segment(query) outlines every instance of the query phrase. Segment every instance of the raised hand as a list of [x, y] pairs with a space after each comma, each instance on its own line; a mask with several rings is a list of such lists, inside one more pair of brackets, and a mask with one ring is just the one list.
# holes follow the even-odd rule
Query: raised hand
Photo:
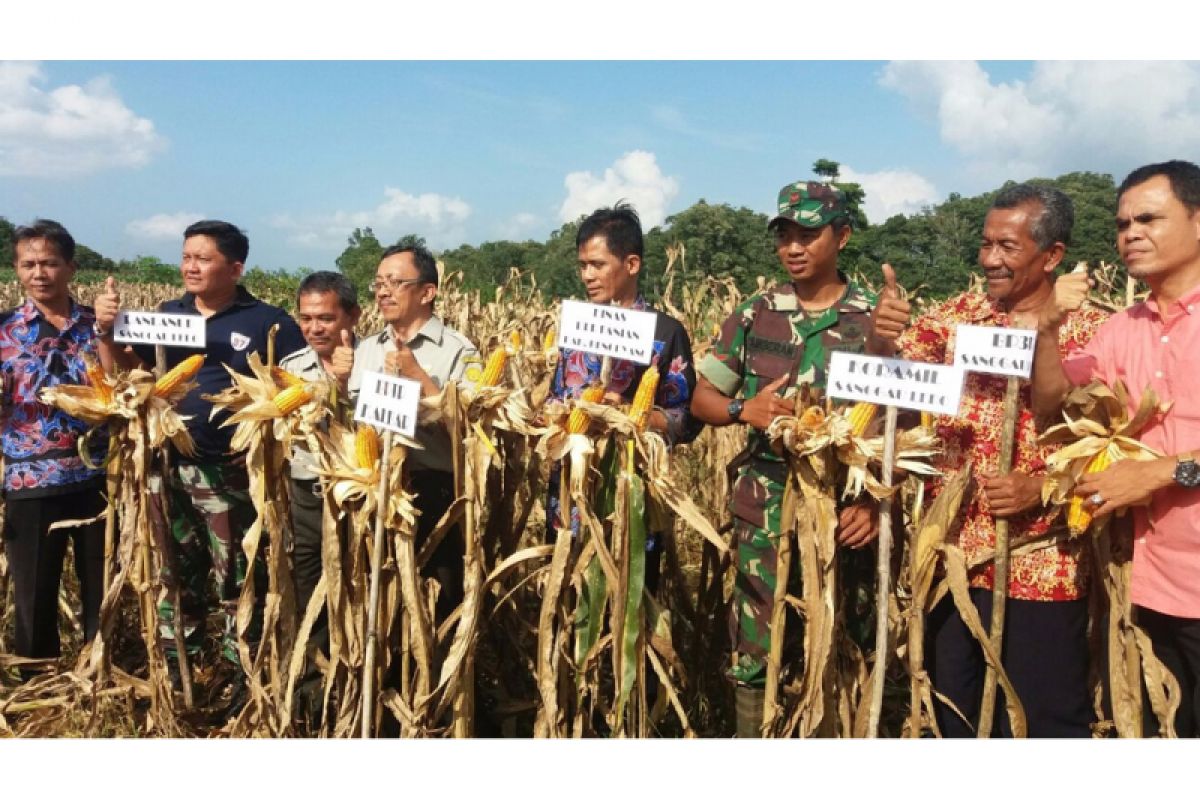
[[117, 316], [121, 309], [120, 298], [115, 279], [112, 275], [108, 275], [103, 290], [97, 296], [94, 302], [94, 309], [96, 322], [101, 331], [106, 334], [112, 331]]
[[1043, 330], [1057, 329], [1069, 313], [1079, 309], [1087, 298], [1089, 290], [1094, 284], [1087, 274], [1086, 264], [1081, 262], [1072, 272], [1058, 277], [1055, 282], [1053, 297], [1043, 305], [1039, 318], [1039, 327]]
[[761, 389], [751, 400], [745, 402], [739, 421], [746, 423], [757, 429], [765, 431], [776, 417], [792, 415], [794, 408], [792, 402], [782, 399], [777, 393], [789, 379], [790, 375], [784, 375]]
[[904, 297], [893, 267], [886, 263], [882, 265], [884, 283], [875, 308], [872, 313], [872, 335], [868, 342], [868, 352], [874, 355], [891, 355], [895, 353], [898, 340], [908, 326], [911, 316], [911, 305]]
[[347, 384], [354, 365], [354, 351], [351, 332], [344, 329], [341, 333], [341, 344], [334, 349], [330, 359], [331, 368], [330, 373], [335, 380], [344, 388]]

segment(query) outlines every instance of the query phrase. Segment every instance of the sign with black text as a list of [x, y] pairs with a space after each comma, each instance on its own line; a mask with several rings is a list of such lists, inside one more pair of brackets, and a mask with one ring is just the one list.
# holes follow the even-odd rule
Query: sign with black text
[[864, 401], [882, 405], [954, 416], [958, 413], [965, 373], [960, 367], [855, 354], [836, 350], [831, 356], [825, 394], [833, 398], [851, 401]]
[[368, 371], [364, 373], [353, 420], [411, 437], [415, 436], [418, 408], [421, 395], [421, 386], [418, 382], [381, 373]]
[[954, 364], [968, 371], [987, 373], [1028, 379], [1031, 374], [1033, 359], [1037, 338], [1037, 330], [976, 326], [959, 324], [956, 329], [954, 355]]
[[114, 341], [121, 343], [170, 346], [197, 349], [204, 349], [206, 345], [205, 318], [201, 315], [164, 313], [145, 311], [120, 311], [115, 321], [113, 331]]
[[607, 356], [640, 364], [649, 364], [652, 358], [656, 317], [655, 313], [622, 308], [618, 306], [592, 304], [564, 299], [561, 309], [557, 347], [582, 351], [601, 356]]

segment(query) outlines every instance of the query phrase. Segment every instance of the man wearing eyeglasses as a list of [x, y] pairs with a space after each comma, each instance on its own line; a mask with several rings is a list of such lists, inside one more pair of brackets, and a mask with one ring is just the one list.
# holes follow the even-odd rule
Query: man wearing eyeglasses
[[[437, 394], [448, 381], [460, 381], [469, 363], [479, 362], [478, 350], [467, 338], [444, 324], [433, 310], [440, 282], [434, 256], [423, 246], [394, 246], [384, 251], [371, 287], [386, 327], [377, 334], [364, 338], [357, 347], [348, 387], [351, 400], [356, 401], [365, 371], [386, 372], [420, 383], [423, 398]], [[441, 422], [417, 427], [416, 439], [425, 448], [409, 451], [410, 491], [416, 492], [419, 511], [416, 545], [418, 549], [454, 500], [450, 438]], [[428, 569], [441, 585], [437, 606], [438, 617], [443, 618], [454, 608], [461, 593], [462, 555], [461, 533], [455, 525], [429, 560]]]

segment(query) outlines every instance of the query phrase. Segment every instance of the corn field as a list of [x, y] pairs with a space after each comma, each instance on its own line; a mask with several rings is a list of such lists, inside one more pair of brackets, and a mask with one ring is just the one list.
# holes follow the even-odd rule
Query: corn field
[[[443, 423], [453, 432], [456, 500], [420, 549], [412, 536], [418, 500], [406, 491], [404, 464], [409, 442], [390, 434], [369, 443], [319, 402], [325, 387], [309, 384], [299, 405], [277, 401], [289, 387], [266, 364], [217, 399], [236, 414], [235, 446], [247, 451], [259, 520], [245, 537], [270, 574], [264, 591], [248, 580], [239, 607], [248, 610], [265, 590], [266, 619], [256, 653], [240, 643], [251, 699], [236, 716], [224, 719], [209, 691], [223, 668], [214, 641], [188, 669], [182, 699], [170, 688], [153, 619], [156, 557], [137, 504], [151, 477], [120, 459], [110, 461], [108, 491], [121, 512], [107, 521], [115, 543], [98, 644], [83, 649], [74, 613], [77, 587], [65, 579], [61, 602], [64, 656], [26, 684], [16, 681], [17, 660], [0, 647], [0, 736], [156, 736], [667, 737], [728, 736], [733, 730], [726, 600], [732, 578], [727, 466], [745, 443], [742, 427], [706, 428], [695, 442], [670, 452], [626, 410], [587, 402], [545, 403], [557, 352], [545, 344], [557, 321], [557, 302], [517, 271], [490, 296], [460, 290], [460, 274], [445, 276], [436, 311], [485, 355], [506, 352], [497, 382], [466, 393], [453, 387], [421, 405], [425, 419]], [[930, 734], [932, 691], [920, 666], [921, 610], [951, 587], [936, 585], [933, 565], [965, 484], [952, 477], [936, 503], [922, 509], [920, 482], [912, 476], [902, 485], [886, 637], [879, 733], [887, 737]], [[847, 650], [836, 633], [839, 620], [819, 615], [827, 587], [806, 579], [802, 597], [781, 596], [776, 613], [805, 619], [805, 664], [774, 662], [766, 734], [867, 736], [871, 672], [879, 654]], [[297, 441], [319, 454], [325, 495], [324, 574], [308, 608], [296, 608], [287, 553], [287, 454]], [[813, 467], [814, 442], [845, 448], [866, 442], [835, 409], [816, 424], [806, 415], [777, 433], [796, 465], [795, 499], [815, 522], [830, 516], [834, 489]], [[668, 267], [661, 307], [691, 331], [695, 360], [702, 359], [718, 326], [745, 298], [729, 279], [682, 283]], [[319, 658], [322, 714], [298, 715], [294, 697], [309, 631], [322, 608], [329, 614], [329, 654]], [[457, 523], [464, 532], [464, 569], [453, 612], [440, 613], [438, 600], [449, 589], [421, 572], [440, 536]], [[548, 468], [562, 462], [562, 507], [579, 510], [580, 535], [548, 529], [545, 514]], [[1100, 265], [1095, 301], [1116, 310], [1134, 301], [1134, 289], [1112, 265]], [[651, 594], [643, 585], [647, 518], [666, 531], [660, 586]], [[146, 284], [121, 287], [124, 306], [148, 309], [179, 293], [178, 287]], [[826, 555], [818, 521], [809, 539], [796, 535], [806, 577]], [[119, 397], [146, 404], [151, 378], [131, 373], [112, 384]], [[915, 464], [934, 452], [916, 428], [899, 455]], [[1097, 735], [1126, 730], [1132, 711], [1101, 715]], [[11, 626], [7, 565], [0, 550], [4, 641]], [[880, 452], [860, 458], [858, 480], [874, 486]], [[170, 429], [168, 406], [128, 410], [129, 419], [161, 419]], [[366, 306], [357, 333], [373, 334], [384, 326], [376, 310]], [[0, 287], [0, 304], [7, 309], [24, 301], [18, 286]], [[261, 300], [294, 309], [295, 298], [257, 289]], [[1161, 681], [1152, 694], [1157, 711], [1172, 690]], [[88, 304], [100, 286], [79, 286], [76, 298]], [[1120, 566], [1113, 566], [1112, 593], [1120, 593]], [[121, 436], [147, 436], [132, 424]], [[113, 411], [97, 405], [97, 421]]]

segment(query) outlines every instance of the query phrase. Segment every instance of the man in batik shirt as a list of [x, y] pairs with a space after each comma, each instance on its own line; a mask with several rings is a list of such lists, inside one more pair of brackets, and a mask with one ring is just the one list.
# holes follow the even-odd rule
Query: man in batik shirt
[[[1002, 662], [1024, 708], [1030, 737], [1088, 737], [1093, 716], [1088, 694], [1087, 602], [1088, 574], [1086, 541], [1068, 539], [1057, 509], [1042, 506], [1041, 489], [1046, 457], [1057, 448], [1038, 445], [1028, 381], [1021, 386], [1012, 471], [1005, 477], [998, 476], [1007, 377], [972, 372], [967, 375], [959, 416], [937, 418], [936, 432], [943, 449], [936, 466], [947, 475], [971, 462], [973, 478], [957, 528], [946, 539], [963, 551], [969, 567], [970, 596], [986, 626], [991, 615], [996, 518], [1009, 519], [1011, 540], [1041, 539], [1042, 544], [1011, 555]], [[1074, 219], [1070, 198], [1050, 187], [1020, 183], [999, 191], [985, 220], [978, 261], [986, 279], [986, 294], [966, 292], [927, 309], [898, 340], [900, 355], [913, 361], [952, 364], [957, 324], [1011, 328], [1033, 328], [1043, 305], [1054, 300], [1054, 270], [1063, 260]], [[966, 718], [966, 723], [938, 697], [935, 707], [939, 731], [946, 737], [974, 736], [986, 667], [981, 650], [947, 596], [930, 614], [927, 666], [936, 692], [950, 700]], [[1060, 331], [1058, 349], [1065, 354], [1083, 347], [1107, 315], [1090, 304], [1074, 313]], [[1011, 736], [1008, 715], [998, 702], [992, 734]], [[880, 299], [880, 316], [898, 308], [907, 315], [907, 304], [890, 296]]]
[[[580, 275], [590, 302], [656, 313], [652, 362], [649, 366], [614, 358], [606, 390], [605, 402], [631, 402], [645, 369], [657, 369], [660, 375], [648, 428], [662, 434], [669, 445], [694, 441], [703, 426], [692, 416], [689, 407], [696, 381], [689, 335], [678, 320], [651, 307], [639, 292], [638, 280], [643, 258], [643, 237], [639, 219], [632, 206], [619, 204], [612, 208], [600, 208], [581, 223], [576, 239]], [[600, 380], [602, 357], [570, 349], [562, 349], [549, 394], [556, 399], [578, 398], [590, 383]], [[656, 590], [662, 546], [662, 531], [652, 531], [647, 541], [646, 586], [652, 593]], [[559, 523], [559, 465], [553, 466], [550, 476], [548, 514], [551, 528]], [[572, 530], [577, 530], [578, 520], [572, 512]]]

